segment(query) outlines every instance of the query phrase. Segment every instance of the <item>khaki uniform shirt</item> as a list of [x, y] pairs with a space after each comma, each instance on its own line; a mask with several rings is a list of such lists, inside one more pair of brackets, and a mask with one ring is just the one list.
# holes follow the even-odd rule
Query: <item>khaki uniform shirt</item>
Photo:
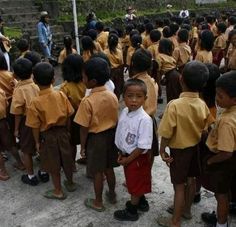
[[39, 96], [34, 98], [31, 103], [28, 109], [26, 116], [26, 124], [28, 127], [35, 128], [39, 128], [41, 132], [49, 129], [54, 126], [66, 126], [68, 119], [74, 112], [74, 110], [68, 99], [64, 93], [60, 91], [56, 91], [51, 88], [52, 87], [39, 91]]
[[152, 43], [148, 48], [148, 52], [149, 50], [152, 55], [152, 58], [155, 59], [156, 59], [159, 53], [158, 49], [159, 45], [159, 41], [154, 43]]
[[69, 82], [65, 81], [61, 86], [60, 91], [61, 91], [66, 95], [74, 109], [77, 110], [79, 106], [81, 101], [85, 95], [86, 89], [86, 87], [84, 83], [82, 82], [74, 83], [76, 82]]
[[232, 106], [231, 108], [224, 110], [224, 112], [220, 115], [215, 124], [215, 126], [211, 131], [209, 135], [206, 143], [209, 148], [212, 152], [217, 153], [221, 151], [229, 152], [233, 152], [236, 151], [236, 106]]
[[180, 43], [179, 46], [174, 49], [173, 56], [177, 63], [177, 67], [183, 66], [184, 65], [189, 61], [190, 61], [191, 54], [191, 50], [190, 46], [186, 43]]
[[143, 81], [146, 84], [147, 88], [147, 98], [143, 107], [146, 113], [150, 116], [154, 117], [155, 114], [157, 110], [157, 106], [158, 90], [158, 86], [155, 82], [153, 78], [150, 77], [147, 73], [148, 72], [144, 72], [142, 73], [136, 74], [133, 78], [139, 79]]
[[95, 40], [94, 43], [95, 47], [97, 51], [98, 52], [102, 52], [103, 50], [100, 44], [100, 43]]
[[175, 68], [176, 68], [176, 60], [171, 56], [165, 54], [159, 53], [156, 59], [157, 62], [159, 66], [159, 69], [158, 70], [160, 71], [161, 75], [163, 75], [169, 71]]
[[129, 67], [131, 64], [131, 60], [134, 53], [136, 49], [134, 47], [130, 46], [128, 49], [127, 54], [126, 63]]
[[145, 36], [142, 42], [143, 45], [146, 50], [149, 46], [153, 45], [152, 44], [152, 41], [150, 39], [150, 35], [149, 34]]
[[228, 69], [235, 70], [236, 70], [236, 47], [234, 48], [231, 44], [228, 49], [228, 51], [226, 57], [228, 60], [228, 66], [227, 64]]
[[[60, 52], [58, 60], [59, 65], [60, 63], [61, 65], [67, 56], [66, 51], [66, 49], [65, 48]], [[77, 52], [73, 47], [72, 50], [72, 54], [76, 54]]]
[[0, 120], [6, 118], [6, 117], [7, 101], [5, 93], [1, 88], [0, 90]]
[[102, 32], [98, 34], [96, 41], [97, 39], [97, 41], [100, 45], [103, 51], [104, 50], [106, 49], [108, 44], [108, 40], [109, 32], [102, 31]]
[[199, 98], [199, 94], [194, 92], [183, 92], [178, 99], [173, 100], [169, 102], [166, 108], [158, 129], [159, 136], [170, 139], [169, 146], [170, 148], [183, 149], [194, 146], [200, 142], [201, 137], [203, 130], [208, 128], [208, 127], [213, 121], [209, 110], [207, 106], [204, 101]]
[[111, 66], [111, 68], [117, 68], [122, 65], [124, 64], [123, 59], [123, 54], [121, 50], [117, 48], [115, 54], [114, 52], [110, 52], [109, 48], [108, 50], [107, 48], [104, 52], [108, 58], [110, 62]]
[[119, 106], [118, 101], [115, 95], [111, 92], [106, 89], [105, 86], [103, 86], [92, 88], [90, 95], [85, 97], [81, 102], [81, 103], [74, 119], [76, 123], [84, 127], [88, 128], [90, 133], [97, 133], [102, 132], [115, 127], [117, 123], [118, 119], [118, 110]]
[[226, 38], [225, 34], [221, 34], [221, 35], [217, 37], [214, 43], [214, 50], [215, 48], [218, 49], [222, 49], [222, 50], [226, 49], [227, 44], [226, 41], [227, 41]]
[[195, 60], [197, 60], [203, 63], [212, 63], [213, 61], [213, 56], [212, 51], [200, 50], [199, 51], [198, 49], [197, 54], [195, 58]]
[[178, 39], [177, 41], [177, 36], [175, 35], [169, 38], [173, 43], [174, 47], [173, 46], [174, 49], [179, 46]]
[[8, 71], [3, 70], [5, 71], [0, 71], [0, 87], [5, 93], [7, 100], [11, 99], [12, 97], [13, 91], [17, 82], [14, 78], [12, 73]]
[[34, 83], [33, 79], [29, 78], [31, 79], [23, 80], [19, 81], [15, 88], [13, 93], [11, 106], [10, 111], [11, 114], [18, 115], [26, 115], [27, 109], [29, 106], [31, 102], [34, 97], [38, 96], [39, 92], [39, 87]]

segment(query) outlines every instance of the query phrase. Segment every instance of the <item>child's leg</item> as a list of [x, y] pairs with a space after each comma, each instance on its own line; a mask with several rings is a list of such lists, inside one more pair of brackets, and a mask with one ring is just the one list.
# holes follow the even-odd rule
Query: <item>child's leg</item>
[[61, 176], [60, 172], [56, 173], [51, 173], [52, 180], [54, 187], [54, 191], [53, 191], [55, 195], [59, 196], [63, 195], [63, 193], [61, 185]]
[[94, 205], [97, 207], [102, 207], [103, 205], [102, 195], [103, 191], [103, 172], [99, 172], [95, 173], [93, 181], [94, 185], [95, 196]]
[[32, 156], [33, 155], [29, 154], [24, 153], [23, 155], [23, 159], [24, 165], [26, 169], [28, 175], [34, 175], [33, 164]]
[[228, 221], [227, 220], [229, 209], [229, 199], [228, 194], [216, 194], [215, 196], [217, 200], [217, 222], [220, 224], [224, 224]]
[[196, 191], [196, 179], [194, 178], [188, 178], [187, 183], [185, 190], [185, 202], [184, 215], [188, 215], [190, 219], [191, 217], [191, 207]]
[[113, 167], [112, 169], [107, 169], [105, 172], [106, 177], [109, 189], [109, 193], [111, 196], [115, 196], [116, 195], [115, 193], [116, 179]]
[[20, 157], [17, 147], [13, 146], [10, 151], [14, 158], [15, 158], [16, 162], [16, 164], [14, 165], [17, 169], [24, 170], [25, 168], [23, 163]]
[[5, 167], [5, 163], [1, 153], [0, 151], [0, 178], [1, 180], [5, 180], [9, 179], [9, 176], [7, 172]]
[[181, 221], [181, 216], [184, 208], [185, 202], [185, 185], [183, 184], [177, 184], [175, 185], [174, 186], [175, 191], [174, 200], [174, 211], [172, 219], [172, 222], [173, 226], [180, 227]]

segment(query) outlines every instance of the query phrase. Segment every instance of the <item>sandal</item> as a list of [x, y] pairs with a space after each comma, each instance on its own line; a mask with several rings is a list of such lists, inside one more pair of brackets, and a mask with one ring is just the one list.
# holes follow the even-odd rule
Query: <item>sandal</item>
[[113, 195], [110, 194], [109, 191], [106, 191], [105, 194], [109, 202], [109, 203], [114, 204], [118, 203], [117, 202], [116, 195], [116, 193]]
[[166, 217], [160, 217], [155, 221], [159, 224], [158, 225], [165, 227], [171, 227], [171, 219]]
[[62, 196], [59, 196], [55, 195], [53, 191], [55, 190], [49, 190], [44, 193], [44, 197], [49, 198], [47, 199], [52, 199], [63, 200], [67, 198], [67, 195], [63, 192]]
[[0, 169], [0, 180], [5, 181], [9, 179], [10, 177], [7, 173], [6, 171]]
[[[182, 217], [187, 220], [191, 220], [192, 218], [192, 214], [190, 213], [184, 213], [183, 212]], [[174, 212], [174, 208], [173, 205], [171, 206], [169, 206], [166, 211], [171, 214], [175, 213]]]
[[85, 206], [88, 208], [90, 208], [98, 212], [102, 212], [105, 211], [105, 207], [104, 206], [100, 207], [96, 207], [94, 204], [94, 199], [90, 198], [87, 198], [84, 202]]
[[77, 184], [73, 182], [74, 183], [70, 183], [68, 180], [64, 180], [64, 182], [63, 182], [65, 187], [68, 192], [72, 192], [76, 191], [77, 187]]

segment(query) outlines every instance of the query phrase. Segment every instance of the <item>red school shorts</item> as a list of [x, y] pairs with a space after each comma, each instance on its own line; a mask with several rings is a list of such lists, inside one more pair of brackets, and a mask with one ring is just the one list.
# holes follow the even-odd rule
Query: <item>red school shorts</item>
[[131, 195], [136, 196], [138, 197], [151, 192], [151, 164], [150, 155], [151, 154], [147, 153], [141, 155], [134, 160], [126, 166], [125, 165], [124, 170], [126, 181], [128, 191]]

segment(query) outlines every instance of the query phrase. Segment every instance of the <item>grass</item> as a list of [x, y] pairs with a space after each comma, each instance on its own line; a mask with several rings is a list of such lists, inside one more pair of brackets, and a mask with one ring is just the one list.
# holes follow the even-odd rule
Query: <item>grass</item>
[[10, 39], [14, 38], [16, 39], [21, 37], [22, 36], [22, 32], [20, 28], [14, 27], [4, 27], [4, 30], [5, 36], [9, 37]]

